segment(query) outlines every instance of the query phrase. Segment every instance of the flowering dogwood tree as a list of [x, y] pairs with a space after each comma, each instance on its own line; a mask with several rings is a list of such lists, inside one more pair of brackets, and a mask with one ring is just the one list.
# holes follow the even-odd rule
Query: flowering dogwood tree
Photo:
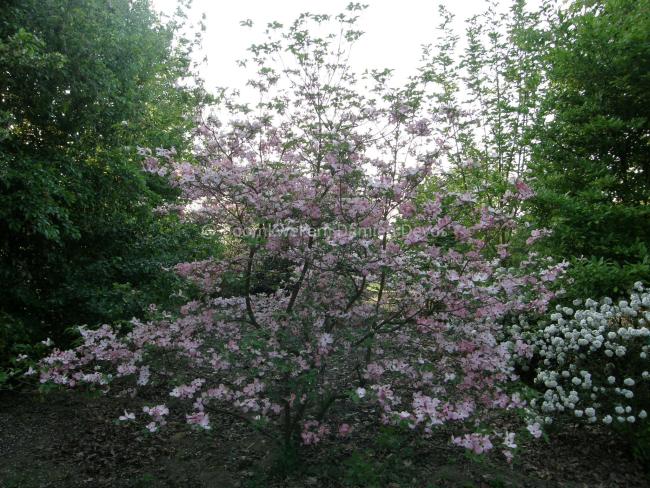
[[[505, 195], [499, 209], [476, 207], [472, 195], [446, 192], [441, 179], [435, 197], [425, 202], [415, 199], [421, 181], [437, 177], [436, 166], [444, 141], [431, 139], [430, 116], [420, 105], [416, 89], [388, 89], [386, 72], [375, 72], [363, 78], [373, 85], [364, 96], [357, 88], [357, 78], [346, 62], [350, 44], [361, 34], [354, 29], [354, 4], [349, 14], [334, 18], [341, 32], [316, 38], [308, 33], [309, 22], [321, 29], [329, 17], [304, 14], [286, 31], [277, 23], [269, 27], [270, 42], [252, 47], [253, 61], [260, 69], [253, 83], [262, 101], [252, 109], [224, 98], [224, 105], [233, 112], [233, 122], [224, 125], [211, 118], [198, 124], [196, 162], [176, 161], [172, 150], [144, 151], [146, 170], [168, 177], [183, 193], [186, 217], [209, 223], [229, 245], [230, 254], [217, 260], [178, 264], [175, 271], [199, 285], [203, 298], [187, 303], [177, 315], [163, 313], [155, 320], [133, 323], [133, 329], [124, 334], [109, 326], [83, 331], [83, 344], [71, 351], [56, 351], [46, 360], [42, 380], [68, 385], [116, 383], [132, 393], [156, 385], [168, 386], [169, 402], [146, 406], [136, 419], [144, 418], [150, 431], [158, 430], [173, 409], [183, 409], [188, 423], [207, 429], [215, 427], [215, 414], [235, 415], [286, 444], [315, 444], [328, 435], [348, 436], [355, 428], [350, 418], [329, 415], [336, 404], [344, 412], [358, 402], [374, 403], [380, 420], [430, 432], [437, 426], [453, 421], [470, 427], [473, 434], [455, 437], [455, 442], [480, 453], [492, 447], [490, 417], [495, 411], [523, 407], [523, 400], [505, 389], [514, 378], [511, 356], [518, 344], [496, 340], [505, 316], [544, 309], [553, 295], [550, 286], [564, 268], [533, 254], [515, 264], [497, 236], [516, 225], [509, 210], [531, 194], [521, 180]], [[499, 443], [509, 448], [515, 445], [512, 433], [501, 433]], [[264, 276], [274, 276], [271, 286], [260, 284]], [[232, 281], [239, 283], [238, 295], [232, 294]]]

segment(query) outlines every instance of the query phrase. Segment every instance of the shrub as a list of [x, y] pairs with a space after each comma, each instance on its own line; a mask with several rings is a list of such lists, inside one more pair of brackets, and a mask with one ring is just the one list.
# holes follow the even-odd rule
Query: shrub
[[600, 422], [605, 424], [623, 426], [647, 421], [647, 410], [650, 403], [650, 378], [648, 356], [650, 345], [650, 292], [638, 281], [629, 299], [613, 303], [611, 299], [606, 298], [598, 302], [588, 298], [583, 304], [580, 300], [573, 301], [576, 308], [558, 306], [548, 320], [540, 322], [533, 328], [522, 319], [520, 325], [514, 328], [515, 333], [522, 335], [540, 358], [540, 363], [536, 370], [535, 382], [544, 390], [543, 398], [534, 405], [547, 422], [552, 422], [554, 418], [566, 416], [590, 423]]

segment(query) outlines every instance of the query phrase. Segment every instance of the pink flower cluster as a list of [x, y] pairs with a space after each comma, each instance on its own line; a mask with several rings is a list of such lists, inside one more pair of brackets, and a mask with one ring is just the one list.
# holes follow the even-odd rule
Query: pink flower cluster
[[464, 447], [467, 449], [472, 451], [477, 454], [482, 454], [492, 449], [493, 445], [488, 435], [486, 435], [475, 433], [467, 434], [461, 437], [452, 437], [452, 443], [456, 445]]
[[145, 427], [151, 432], [156, 432], [160, 426], [167, 424], [165, 418], [169, 413], [169, 408], [165, 405], [157, 405], [153, 407], [143, 406], [143, 412], [151, 417], [152, 421]]

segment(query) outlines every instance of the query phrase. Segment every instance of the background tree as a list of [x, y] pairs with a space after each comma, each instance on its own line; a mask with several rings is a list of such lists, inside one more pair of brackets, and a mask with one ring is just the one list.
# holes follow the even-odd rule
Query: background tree
[[[499, 7], [497, 2], [490, 3], [485, 11], [467, 20], [464, 36], [465, 48], [461, 51], [459, 45], [460, 35], [452, 29], [453, 15], [440, 5], [436, 42], [425, 48], [420, 74], [412, 80], [431, 112], [433, 130], [444, 146], [445, 171], [444, 179], [449, 187], [461, 192], [473, 192], [481, 202], [497, 208], [507, 204], [503, 197], [515, 181], [525, 178], [531, 155], [530, 147], [540, 123], [540, 106], [545, 86], [544, 54], [548, 43], [548, 33], [543, 25], [548, 9], [531, 10], [524, 0], [516, 0], [505, 13]], [[424, 186], [423, 193], [435, 192], [438, 183], [434, 180], [429, 182], [432, 187]], [[513, 232], [506, 230], [500, 239], [501, 243], [510, 242]]]
[[572, 276], [576, 280], [570, 292], [577, 296], [622, 296], [636, 280], [650, 281], [650, 201], [650, 1], [620, 0], [590, 1], [579, 0], [557, 14], [552, 23], [553, 46], [548, 55], [549, 90], [543, 109], [547, 122], [538, 132], [533, 149], [532, 172], [538, 194], [532, 212], [536, 224], [554, 229], [547, 249], [555, 255], [574, 259]]
[[0, 299], [0, 349], [6, 354], [13, 343], [50, 336], [60, 339], [64, 326], [129, 318], [140, 313], [147, 303], [168, 297], [178, 282], [161, 272], [160, 266], [194, 254], [192, 243], [198, 243], [198, 229], [180, 224], [172, 217], [156, 218], [151, 209], [175, 195], [163, 179], [147, 178], [141, 172], [136, 146], [173, 147], [182, 155], [190, 146], [189, 128], [207, 96], [195, 76], [190, 54], [201, 38], [187, 39], [180, 35], [184, 20], [182, 7], [174, 18], [164, 23], [145, 0], [72, 0], [5, 1], [0, 18], [0, 273], [4, 291]]
[[[433, 102], [431, 108], [437, 119], [436, 129], [447, 143], [449, 151], [450, 177], [461, 190], [477, 189], [493, 182], [502, 194], [513, 180], [523, 177], [529, 160], [529, 142], [531, 131], [538, 122], [538, 110], [544, 76], [542, 60], [548, 36], [540, 26], [546, 9], [534, 12], [527, 9], [525, 0], [516, 0], [506, 12], [499, 13], [498, 5], [494, 2], [482, 13], [468, 19], [465, 32], [466, 48], [459, 53], [458, 44], [459, 37], [450, 26], [454, 18], [443, 6], [439, 8], [438, 40], [434, 46], [424, 50], [425, 65], [420, 70], [426, 96]], [[468, 170], [473, 167], [482, 169], [472, 176]]]

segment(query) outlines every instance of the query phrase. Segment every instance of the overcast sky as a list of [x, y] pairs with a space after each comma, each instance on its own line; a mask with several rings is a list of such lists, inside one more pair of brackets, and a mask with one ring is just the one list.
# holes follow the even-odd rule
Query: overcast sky
[[[203, 47], [208, 59], [201, 72], [209, 91], [216, 86], [241, 87], [247, 79], [246, 72], [236, 66], [236, 60], [246, 57], [246, 49], [255, 39], [252, 35], [261, 33], [268, 22], [275, 20], [287, 24], [292, 21], [302, 12], [335, 14], [343, 11], [350, 0], [194, 0], [192, 18], [198, 19], [203, 12], [207, 15]], [[395, 70], [395, 81], [402, 81], [415, 72], [420, 56], [420, 45], [434, 41], [434, 28], [440, 21], [437, 11], [438, 0], [365, 0], [369, 7], [361, 16], [357, 26], [366, 33], [355, 46], [350, 61], [357, 71], [367, 68], [390, 68]], [[481, 12], [488, 6], [486, 0], [445, 0], [445, 6], [455, 14], [457, 27], [462, 30], [464, 19]], [[153, 6], [164, 13], [173, 13], [177, 0], [152, 0]], [[246, 19], [254, 20], [253, 30], [241, 27], [239, 22]], [[507, 10], [510, 0], [501, 0], [502, 8]], [[538, 4], [537, 0], [531, 0], [530, 4]]]

